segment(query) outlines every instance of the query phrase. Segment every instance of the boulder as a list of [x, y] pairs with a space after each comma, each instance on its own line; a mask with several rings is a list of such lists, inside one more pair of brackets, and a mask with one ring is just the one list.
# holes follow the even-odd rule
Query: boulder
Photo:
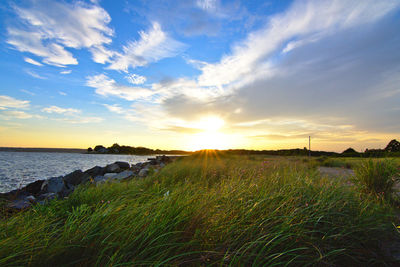
[[36, 196], [40, 193], [42, 185], [43, 184], [45, 180], [38, 180], [29, 184], [25, 187], [22, 189], [25, 191], [35, 196]]
[[97, 175], [94, 179], [94, 182], [97, 183], [105, 182], [107, 180], [104, 176], [100, 175], [98, 177]]
[[115, 175], [116, 177], [117, 173], [106, 173], [106, 175], [105, 173], [103, 177], [108, 180], [109, 179], [113, 179]]
[[25, 198], [25, 200], [29, 201], [31, 203], [35, 203], [36, 202], [36, 198], [33, 196], [31, 195]]
[[98, 175], [102, 175], [106, 172], [105, 168], [98, 166], [96, 166], [92, 168], [85, 171], [84, 173], [89, 175], [93, 177], [100, 176]]
[[134, 172], [129, 170], [125, 170], [127, 171], [124, 171], [120, 173], [119, 173], [112, 177], [112, 179], [120, 180], [128, 178], [132, 176], [134, 176]]
[[149, 169], [148, 168], [144, 168], [139, 171], [138, 176], [143, 177], [147, 176], [149, 172]]
[[125, 170], [130, 168], [130, 164], [127, 162], [118, 161], [113, 164], [117, 164], [120, 168], [121, 169]]
[[47, 200], [51, 200], [56, 199], [57, 195], [54, 193], [43, 193], [45, 194], [41, 194], [37, 199], [40, 203], [41, 202], [42, 205], [43, 201]]
[[65, 186], [64, 181], [62, 176], [58, 176], [60, 177], [54, 177], [50, 178], [47, 180], [45, 180], [41, 187], [41, 191], [47, 193], [57, 193], [55, 194], [62, 192], [64, 189], [65, 191]]
[[17, 199], [12, 201], [6, 205], [7, 208], [21, 210], [29, 208], [31, 206], [31, 202], [25, 199]]
[[88, 181], [90, 177], [90, 175], [81, 171], [82, 170], [77, 170], [63, 177], [65, 183], [75, 186]]
[[106, 173], [115, 173], [120, 171], [120, 168], [118, 164], [114, 163], [112, 164], [110, 164], [105, 167], [106, 169]]

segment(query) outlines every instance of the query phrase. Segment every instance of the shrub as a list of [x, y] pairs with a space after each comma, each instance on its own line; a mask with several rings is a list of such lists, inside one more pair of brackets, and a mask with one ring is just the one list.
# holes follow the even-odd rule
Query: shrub
[[399, 181], [399, 171], [396, 165], [393, 161], [389, 160], [369, 160], [361, 163], [355, 170], [355, 183], [359, 185], [363, 192], [384, 196], [386, 198], [390, 197], [394, 191], [394, 186], [397, 181]]

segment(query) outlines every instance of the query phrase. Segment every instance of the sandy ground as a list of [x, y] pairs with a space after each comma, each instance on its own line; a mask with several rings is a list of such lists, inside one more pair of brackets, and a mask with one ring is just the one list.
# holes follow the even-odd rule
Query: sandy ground
[[318, 167], [318, 169], [321, 174], [321, 175], [330, 177], [334, 178], [335, 177], [340, 177], [347, 178], [354, 175], [354, 171], [351, 169], [342, 168], [330, 167]]

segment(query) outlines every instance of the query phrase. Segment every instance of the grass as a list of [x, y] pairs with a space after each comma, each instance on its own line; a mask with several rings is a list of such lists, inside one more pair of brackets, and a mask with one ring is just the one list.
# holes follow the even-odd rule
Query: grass
[[395, 191], [395, 185], [400, 179], [400, 173], [399, 169], [393, 160], [384, 159], [386, 160], [367, 160], [358, 165], [358, 166], [355, 170], [355, 175], [354, 180], [364, 192], [376, 195], [380, 195], [386, 198], [392, 198], [393, 194]]
[[52, 201], [48, 205], [36, 206], [30, 210], [0, 221], [0, 266], [26, 266], [70, 265], [80, 266], [185, 265], [243, 266], [306, 265], [337, 266], [354, 264], [359, 265], [378, 265], [393, 264], [393, 260], [380, 249], [380, 242], [398, 234], [392, 224], [397, 224], [394, 207], [381, 200], [331, 179], [320, 177], [319, 173], [306, 162], [296, 158], [265, 158], [261, 156], [230, 156], [208, 153], [182, 159], [143, 179], [122, 183], [113, 183], [97, 186], [81, 186], [68, 199], [61, 201]]

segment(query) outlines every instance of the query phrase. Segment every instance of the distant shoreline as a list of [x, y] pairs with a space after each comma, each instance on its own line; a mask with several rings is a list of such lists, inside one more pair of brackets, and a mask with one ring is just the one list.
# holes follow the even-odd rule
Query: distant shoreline
[[87, 151], [86, 149], [68, 148], [32, 148], [12, 147], [0, 147], [0, 152], [38, 152], [57, 153], [86, 153]]

